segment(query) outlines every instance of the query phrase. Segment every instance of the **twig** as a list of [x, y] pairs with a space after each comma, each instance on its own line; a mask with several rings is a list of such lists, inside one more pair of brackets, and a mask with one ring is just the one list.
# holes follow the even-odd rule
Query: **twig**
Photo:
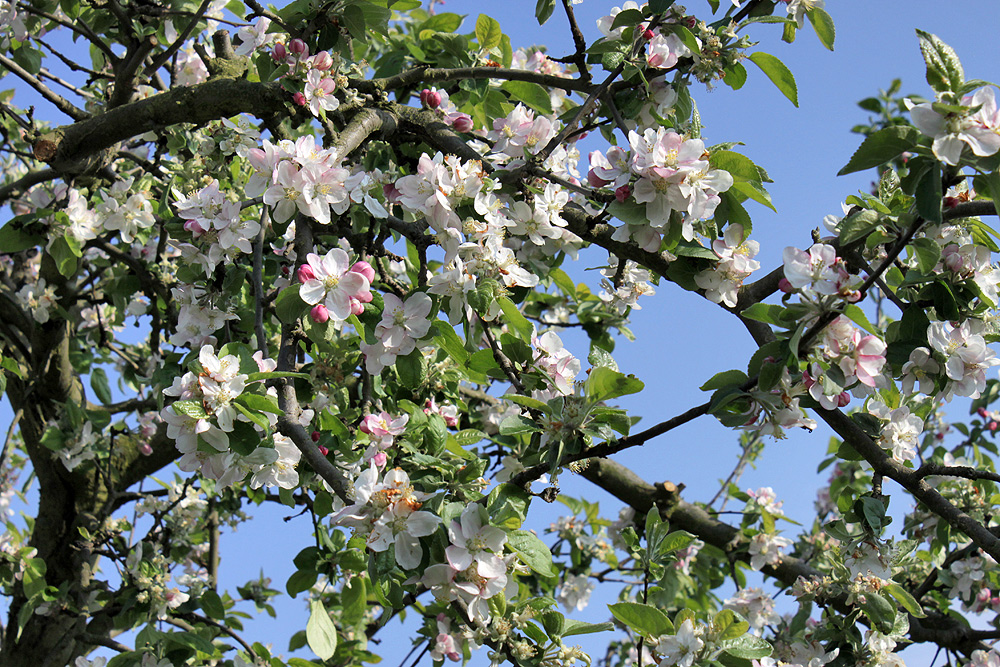
[[3, 447], [0, 451], [0, 474], [1, 476], [6, 463], [6, 461], [10, 445], [17, 427], [24, 413], [24, 408], [22, 407], [17, 410], [7, 431]]
[[52, 14], [41, 10], [30, 3], [22, 2], [17, 3], [18, 8], [56, 23], [73, 31], [87, 38], [89, 42], [101, 51], [112, 64], [117, 63], [119, 59], [110, 48], [89, 26], [86, 22], [79, 18], [72, 21], [67, 21]]
[[[484, 334], [493, 353], [494, 358], [500, 366], [517, 393], [524, 394], [524, 386], [512, 364], [500, 348], [490, 330], [489, 325], [481, 316], [477, 314], [483, 326]], [[539, 476], [548, 471], [547, 465], [546, 468]]]
[[211, 4], [211, 0], [203, 0], [191, 21], [186, 25], [184, 29], [178, 36], [176, 40], [147, 66], [144, 71], [144, 76], [149, 76], [158, 70], [169, 61], [180, 49], [190, 36], [196, 25], [204, 18], [203, 16]]
[[262, 273], [263, 255], [263, 247], [268, 219], [268, 209], [265, 205], [261, 210], [260, 229], [253, 248], [253, 258], [252, 279], [255, 303], [255, 332], [257, 339], [257, 347], [265, 357], [269, 356], [266, 336], [263, 323], [263, 290], [264, 290]]
[[572, 62], [577, 65], [577, 69], [583, 82], [589, 84], [592, 80], [587, 63], [587, 42], [577, 22], [570, 0], [563, 0], [562, 4], [566, 13], [574, 42], [575, 51], [571, 58]]
[[9, 71], [17, 76], [34, 89], [44, 98], [75, 121], [79, 121], [89, 118], [90, 114], [72, 104], [71, 102], [54, 92], [38, 79], [12, 60], [0, 54], [0, 64]]

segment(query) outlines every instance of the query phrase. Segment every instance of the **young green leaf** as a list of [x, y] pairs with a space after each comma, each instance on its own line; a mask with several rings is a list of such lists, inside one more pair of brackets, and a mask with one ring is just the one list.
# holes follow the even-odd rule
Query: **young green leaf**
[[798, 107], [797, 88], [793, 74], [781, 60], [770, 54], [763, 52], [756, 52], [749, 55], [749, 59], [757, 65], [786, 97], [792, 102], [794, 106]]
[[311, 613], [306, 628], [306, 636], [309, 647], [319, 658], [325, 661], [333, 657], [337, 646], [337, 633], [334, 625], [321, 601], [315, 599], [310, 601]]

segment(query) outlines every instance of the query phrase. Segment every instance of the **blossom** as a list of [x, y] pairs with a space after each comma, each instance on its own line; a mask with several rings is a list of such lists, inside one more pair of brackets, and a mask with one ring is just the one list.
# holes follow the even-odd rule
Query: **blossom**
[[765, 533], [758, 533], [751, 538], [749, 549], [751, 557], [751, 568], [756, 571], [767, 565], [774, 566], [781, 562], [782, 556], [782, 550], [792, 544], [790, 539]]
[[1000, 115], [992, 88], [982, 88], [973, 95], [964, 97], [961, 105], [969, 107], [982, 107], [974, 114], [954, 112], [943, 115], [934, 109], [931, 103], [915, 105], [907, 99], [907, 103], [913, 124], [923, 133], [933, 138], [932, 149], [936, 158], [949, 165], [958, 166], [963, 149], [968, 146], [976, 156], [987, 156], [995, 154], [1000, 148]]
[[500, 556], [507, 539], [506, 533], [484, 521], [480, 507], [474, 504], [466, 507], [459, 520], [453, 520], [448, 529], [449, 538], [452, 543], [446, 550], [446, 557], [450, 566], [458, 571], [463, 571], [475, 565], [475, 571], [480, 577], [495, 578], [506, 574], [506, 566]]
[[661, 636], [656, 644], [655, 651], [663, 656], [657, 667], [691, 667], [705, 644], [701, 637], [705, 629], [701, 625], [695, 626], [692, 620], [688, 618], [676, 629], [676, 634]]
[[568, 574], [565, 579], [556, 598], [567, 610], [573, 610], [581, 611], [587, 606], [590, 596], [596, 585], [587, 575]]
[[309, 271], [300, 274], [300, 279], [305, 277], [299, 292], [300, 297], [309, 305], [323, 304], [331, 316], [338, 322], [346, 320], [354, 311], [354, 303], [371, 302], [370, 281], [365, 272], [357, 270], [357, 264], [350, 266], [347, 252], [339, 248], [333, 248], [322, 258], [312, 252], [307, 255]]

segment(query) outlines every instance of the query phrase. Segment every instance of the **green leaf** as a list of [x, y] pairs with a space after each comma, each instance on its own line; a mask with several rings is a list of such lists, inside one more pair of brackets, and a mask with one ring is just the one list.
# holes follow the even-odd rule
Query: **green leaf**
[[926, 64], [926, 79], [929, 85], [937, 92], [953, 92], [959, 95], [965, 81], [965, 76], [963, 68], [955, 51], [936, 36], [921, 30], [917, 29], [920, 48]]
[[639, 393], [644, 387], [644, 383], [631, 375], [626, 375], [606, 367], [593, 368], [587, 381], [587, 397], [594, 401], [602, 401], [630, 394]]
[[916, 211], [929, 222], [939, 223], [943, 220], [942, 211], [943, 189], [940, 164], [934, 164], [920, 179], [914, 192]]
[[267, 430], [270, 426], [268, 419], [258, 411], [249, 409], [240, 403], [235, 401], [231, 404], [236, 407], [239, 412], [260, 428]]
[[553, 568], [552, 555], [548, 547], [532, 532], [525, 530], [516, 530], [508, 533], [507, 545], [518, 554], [521, 560], [535, 572], [547, 577], [555, 576], [558, 572]]
[[435, 324], [438, 334], [434, 339], [438, 346], [445, 350], [452, 359], [461, 366], [464, 366], [470, 357], [468, 350], [466, 350], [463, 342], [451, 325], [439, 320]]
[[738, 192], [748, 198], [775, 211], [777, 211], [772, 201], [769, 193], [758, 183], [750, 181], [745, 182], [737, 181], [733, 185], [728, 192]]
[[882, 596], [879, 593], [865, 593], [865, 602], [859, 604], [865, 614], [877, 629], [884, 634], [890, 634], [894, 627], [897, 611], [896, 607]]
[[206, 588], [201, 595], [199, 601], [201, 607], [209, 617], [217, 620], [221, 620], [225, 618], [225, 607], [218, 593], [210, 588]]
[[549, 92], [539, 84], [533, 82], [521, 81], [506, 81], [500, 87], [508, 93], [514, 102], [521, 102], [544, 115], [551, 115], [553, 112]]
[[921, 618], [927, 617], [919, 603], [911, 593], [895, 582], [890, 582], [881, 589], [892, 595], [903, 608], [914, 617]]
[[749, 59], [756, 64], [788, 99], [792, 102], [794, 106], [798, 107], [797, 88], [793, 74], [781, 60], [774, 56], [763, 52], [756, 52], [749, 55]]
[[494, 19], [484, 14], [480, 14], [477, 20], [475, 30], [475, 34], [481, 49], [490, 50], [499, 45], [502, 37], [502, 31], [499, 23]]
[[0, 253], [15, 253], [36, 246], [45, 241], [44, 235], [31, 234], [23, 229], [25, 222], [33, 220], [33, 216], [24, 215], [13, 218], [0, 229]]
[[913, 240], [911, 244], [912, 250], [916, 257], [918, 270], [925, 274], [932, 274], [941, 257], [941, 247], [935, 240], [925, 237], [921, 237]]
[[527, 320], [513, 302], [508, 297], [502, 296], [496, 299], [504, 315], [504, 322], [517, 333], [518, 337], [527, 342], [530, 341], [534, 328]]
[[50, 245], [48, 251], [55, 263], [57, 269], [61, 275], [68, 278], [74, 274], [77, 268], [78, 262], [78, 257], [66, 240], [63, 235], [54, 239]]
[[407, 387], [416, 388], [421, 386], [424, 380], [424, 360], [420, 349], [414, 349], [410, 354], [397, 357], [395, 366], [401, 383]]
[[816, 7], [807, 11], [806, 14], [816, 33], [818, 38], [825, 47], [832, 51], [834, 50], [835, 32], [835, 27], [831, 16], [822, 8]]
[[547, 413], [551, 411], [551, 409], [547, 403], [538, 399], [532, 397], [515, 394], [507, 394], [502, 397], [504, 400], [508, 400], [514, 403], [530, 409], [536, 409]]
[[284, 414], [278, 405], [275, 397], [268, 396], [250, 393], [243, 393], [234, 399], [235, 402], [240, 403], [250, 409], [262, 412], [268, 412], [279, 415]]
[[555, 0], [537, 0], [535, 12], [535, 15], [539, 25], [544, 25], [552, 15], [555, 5]]
[[736, 179], [760, 183], [761, 181], [761, 175], [760, 171], [754, 162], [749, 158], [741, 154], [727, 150], [719, 150], [711, 153], [709, 160], [710, 164], [713, 168], [725, 170], [729, 173]]
[[644, 21], [644, 13], [637, 9], [622, 9], [614, 18], [611, 28], [612, 31], [622, 27], [633, 27]]
[[301, 284], [294, 284], [282, 290], [279, 294], [275, 301], [275, 310], [279, 320], [286, 324], [292, 324], [296, 322], [309, 307], [301, 298], [299, 294]]
[[852, 243], [869, 235], [880, 223], [881, 219], [877, 211], [869, 209], [864, 210], [853, 213], [846, 217], [839, 225], [839, 238], [842, 244], [845, 245]]
[[91, 369], [90, 378], [90, 387], [94, 390], [95, 394], [102, 404], [107, 405], [112, 402], [112, 396], [107, 375], [104, 369], [99, 367], [95, 367]]
[[501, 483], [489, 495], [487, 503], [487, 510], [491, 518], [491, 524], [504, 529], [518, 529], [525, 519], [530, 501], [530, 495], [521, 487], [507, 483]]
[[667, 10], [670, 6], [674, 4], [674, 0], [651, 0], [648, 4], [648, 10], [654, 15], [661, 14]]
[[748, 380], [747, 375], [741, 371], [737, 370], [730, 370], [718, 373], [701, 386], [699, 390], [706, 391], [712, 391], [727, 386], [740, 386]]
[[609, 605], [607, 605], [613, 616], [627, 626], [649, 638], [653, 638], [663, 635], [673, 634], [674, 626], [667, 615], [659, 609], [650, 605], [633, 602], [622, 602]]
[[858, 306], [854, 304], [847, 304], [842, 313], [870, 334], [877, 335], [877, 331], [867, 317], [863, 310]]
[[839, 176], [879, 166], [888, 162], [916, 146], [921, 136], [920, 132], [911, 126], [892, 126], [873, 133], [866, 138], [855, 152], [849, 161], [837, 174]]
[[513, 435], [540, 431], [541, 429], [534, 421], [526, 417], [519, 415], [510, 415], [503, 420], [499, 426], [499, 433], [502, 435]]
[[180, 645], [211, 656], [216, 653], [216, 647], [208, 640], [192, 632], [185, 632], [183, 633], [168, 633], [164, 635], [164, 639], [169, 642]]
[[334, 655], [337, 645], [337, 634], [336, 629], [321, 601], [315, 599], [310, 601], [311, 613], [306, 628], [306, 634], [307, 642], [311, 650], [322, 660], [328, 660]]
[[740, 63], [736, 62], [726, 69], [722, 80], [734, 90], [738, 90], [742, 88], [747, 79], [747, 72], [745, 67]]
[[569, 636], [595, 633], [599, 632], [610, 631], [614, 630], [614, 624], [610, 622], [599, 623], [595, 624], [567, 618], [564, 621], [561, 636], [565, 638]]
[[744, 318], [778, 326], [786, 326], [783, 317], [785, 313], [786, 309], [782, 306], [774, 304], [759, 303], [755, 303], [740, 312], [740, 316]]
[[745, 634], [749, 628], [749, 623], [738, 614], [728, 609], [723, 609], [713, 617], [711, 628], [711, 633], [720, 640], [726, 640], [739, 638]]
[[771, 645], [764, 639], [753, 635], [746, 634], [736, 638], [726, 640], [719, 642], [718, 646], [726, 653], [734, 657], [746, 660], [756, 660], [771, 655], [772, 649]]
[[194, 419], [207, 419], [208, 415], [200, 402], [188, 400], [174, 401], [171, 406], [176, 415], [185, 415]]

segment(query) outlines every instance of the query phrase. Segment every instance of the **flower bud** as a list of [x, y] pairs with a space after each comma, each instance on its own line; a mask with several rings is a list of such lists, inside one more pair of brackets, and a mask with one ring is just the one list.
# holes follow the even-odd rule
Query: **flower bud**
[[298, 38], [294, 38], [289, 45], [289, 50], [293, 54], [301, 59], [307, 58], [309, 54], [309, 49], [305, 42]]
[[318, 431], [313, 431], [310, 436], [313, 442], [316, 443], [320, 440], [322, 434]]
[[593, 169], [588, 171], [587, 179], [589, 185], [596, 188], [603, 187], [609, 184], [611, 182], [606, 180], [599, 177]]
[[621, 186], [615, 190], [615, 197], [618, 202], [622, 203], [629, 197], [631, 193], [631, 189], [628, 184], [626, 184]]
[[285, 45], [279, 42], [274, 47], [272, 53], [272, 59], [277, 62], [283, 62], [287, 57], [287, 51]]
[[139, 444], [139, 452], [145, 456], [151, 456], [153, 452], [151, 445], [147, 442], [143, 442]]
[[373, 282], [375, 278], [375, 272], [369, 263], [362, 260], [357, 261], [349, 270], [350, 271], [361, 274], [368, 280], [369, 284]]
[[643, 37], [646, 41], [650, 41], [654, 38], [655, 34], [653, 30], [647, 29], [643, 32]]
[[320, 452], [323, 456], [328, 456], [329, 452], [328, 448], [322, 445], [317, 446]]
[[850, 403], [851, 399], [851, 395], [845, 391], [838, 395], [837, 399], [837, 403], [838, 407], [846, 407]]
[[296, 105], [301, 106], [306, 106], [306, 98], [302, 92], [296, 92], [293, 96], [293, 101]]
[[426, 106], [431, 109], [435, 109], [439, 107], [441, 103], [441, 95], [436, 91], [429, 91], [426, 97]]
[[467, 114], [459, 112], [452, 112], [446, 118], [446, 120], [456, 132], [466, 133], [472, 131], [474, 124], [472, 118]]
[[792, 285], [787, 279], [783, 277], [779, 280], [778, 287], [781, 292], [788, 294], [792, 293], [796, 290]]
[[987, 427], [991, 432], [995, 432], [1000, 426], [1000, 424], [996, 421], [990, 421]]
[[986, 419], [988, 416], [988, 411], [984, 408], [986, 407], [982, 407], [978, 408], [977, 413], [981, 418]]
[[327, 51], [321, 51], [314, 56], [311, 63], [313, 68], [322, 71], [327, 71], [332, 67], [333, 63], [332, 57], [330, 55]]
[[322, 324], [329, 320], [329, 313], [326, 307], [321, 304], [317, 304], [310, 312], [310, 316], [315, 323]]
[[382, 468], [386, 465], [387, 459], [385, 452], [380, 451], [373, 456], [371, 460], [378, 468]]
[[355, 297], [351, 297], [350, 300], [351, 313], [354, 315], [359, 316], [364, 313], [364, 307], [362, 303], [359, 299]]
[[200, 236], [205, 230], [201, 226], [196, 220], [187, 220], [183, 226], [185, 230], [191, 233], [195, 236]]
[[315, 273], [312, 267], [308, 264], [300, 265], [297, 270], [296, 276], [299, 282], [303, 283], [309, 280], [316, 279]]

